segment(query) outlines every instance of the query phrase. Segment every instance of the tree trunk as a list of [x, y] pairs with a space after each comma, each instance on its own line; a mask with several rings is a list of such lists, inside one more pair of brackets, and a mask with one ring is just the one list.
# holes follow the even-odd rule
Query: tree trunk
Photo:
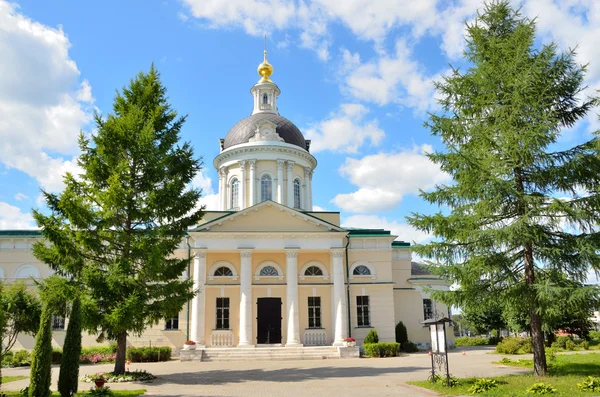
[[[538, 306], [537, 296], [533, 295], [530, 305], [530, 326], [534, 359], [534, 374], [537, 376], [545, 376], [547, 373], [547, 366], [545, 354], [544, 335], [542, 328], [542, 321], [540, 316], [537, 312]], [[529, 243], [525, 245], [524, 255], [525, 257], [525, 281], [530, 290], [533, 290], [534, 281], [535, 281], [533, 253], [533, 246]]]
[[126, 353], [126, 348], [127, 334], [124, 330], [117, 338], [117, 349], [115, 361], [114, 372], [115, 375], [119, 375], [125, 373]]

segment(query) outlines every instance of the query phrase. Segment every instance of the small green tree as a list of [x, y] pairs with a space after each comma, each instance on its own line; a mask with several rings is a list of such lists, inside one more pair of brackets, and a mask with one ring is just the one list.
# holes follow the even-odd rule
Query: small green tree
[[34, 350], [32, 356], [32, 360], [30, 373], [29, 397], [49, 397], [51, 394], [50, 390], [51, 380], [52, 350], [52, 311], [49, 305], [44, 304], [42, 311], [39, 330], [36, 335]]
[[182, 279], [188, 264], [186, 259], [176, 258], [173, 254], [190, 228], [198, 223], [203, 215], [202, 208], [197, 208], [201, 191], [190, 187], [192, 180], [201, 167], [201, 160], [196, 158], [189, 143], [178, 142], [185, 117], [178, 117], [167, 101], [166, 91], [157, 71], [153, 65], [148, 73], [141, 73], [116, 95], [112, 113], [105, 118], [95, 115], [97, 131], [89, 140], [81, 135], [79, 164], [83, 172], [76, 178], [68, 173], [65, 177], [65, 190], [59, 195], [44, 192], [51, 214], [47, 216], [34, 210], [34, 217], [47, 241], [34, 244], [34, 255], [62, 275], [79, 284], [86, 299], [83, 308], [86, 329], [98, 334], [100, 339], [116, 340], [117, 346], [114, 372], [121, 375], [125, 370], [127, 335], [141, 333], [148, 327], [179, 311], [194, 295], [192, 280]]
[[364, 341], [365, 344], [372, 343], [378, 343], [379, 341], [378, 335], [376, 330], [375, 329], [371, 329], [365, 338]]
[[[490, 295], [503, 305], [527, 312], [532, 339], [535, 376], [547, 374], [543, 327], [543, 303], [548, 289], [542, 287], [546, 272], [558, 271], [572, 280], [582, 282], [590, 269], [600, 270], [598, 219], [600, 175], [599, 141], [597, 136], [573, 147], [562, 149], [557, 144], [562, 131], [583, 118], [598, 102], [597, 98], [584, 98], [585, 67], [576, 64], [573, 51], [559, 54], [554, 43], [537, 47], [535, 21], [524, 17], [507, 0], [487, 2], [474, 23], [467, 25], [466, 61], [471, 65], [463, 71], [456, 69], [435, 86], [440, 95], [441, 112], [431, 115], [427, 125], [433, 134], [441, 138], [446, 149], [431, 154], [429, 158], [453, 178], [453, 183], [439, 186], [421, 196], [429, 203], [448, 210], [431, 215], [415, 214], [408, 218], [411, 225], [436, 237], [432, 242], [415, 248], [416, 253], [439, 265], [437, 273], [459, 287], [456, 291], [435, 293], [434, 298], [461, 307], [471, 301], [489, 299]], [[580, 196], [579, 189], [589, 193]]]
[[399, 321], [396, 326], [395, 329], [395, 338], [396, 342], [402, 344], [406, 342], [408, 342], [408, 336], [406, 327], [403, 323], [402, 321]]
[[69, 320], [64, 343], [58, 382], [58, 390], [62, 397], [70, 397], [78, 391], [79, 368], [82, 346], [81, 302], [79, 297], [75, 297], [70, 312]]

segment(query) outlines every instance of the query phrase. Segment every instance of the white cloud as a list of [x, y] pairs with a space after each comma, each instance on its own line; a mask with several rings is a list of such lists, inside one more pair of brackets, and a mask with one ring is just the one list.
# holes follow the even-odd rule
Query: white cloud
[[305, 129], [305, 135], [308, 139], [312, 139], [311, 148], [312, 152], [317, 152], [325, 150], [330, 150], [339, 152], [354, 153], [367, 141], [372, 145], [378, 145], [385, 135], [384, 131], [379, 128], [376, 120], [365, 120], [368, 110], [365, 106], [358, 104], [342, 104], [339, 111], [332, 114], [326, 119]]
[[395, 220], [391, 221], [384, 217], [373, 215], [352, 215], [342, 220], [342, 226], [345, 227], [372, 228], [381, 228], [386, 230], [390, 230], [392, 234], [398, 236], [396, 240], [411, 242], [421, 243], [433, 237], [425, 232], [418, 231], [408, 224], [402, 223]]
[[15, 4], [0, 0], [0, 52], [2, 56], [0, 63], [0, 135], [2, 142], [0, 149], [0, 161], [8, 168], [15, 168], [35, 178], [45, 190], [56, 191], [62, 188], [62, 171], [78, 169], [72, 156], [78, 154], [77, 137], [82, 126], [90, 121], [93, 98], [88, 81], [80, 81], [80, 74], [74, 61], [69, 58], [68, 50], [70, 46], [69, 40], [60, 27], [56, 29], [40, 24], [18, 13]]
[[20, 193], [15, 194], [14, 198], [16, 199], [14, 200], [20, 201], [25, 200], [29, 198], [28, 196], [24, 194], [19, 192]]
[[212, 186], [212, 179], [206, 175], [204, 169], [199, 173], [198, 173], [192, 181], [192, 186], [202, 189], [202, 196], [199, 201], [198, 205], [205, 205], [207, 210], [219, 210], [219, 195], [215, 191]]
[[424, 152], [432, 152], [432, 148], [428, 144], [408, 150], [388, 153], [380, 153], [366, 156], [360, 159], [348, 158], [340, 168], [340, 174], [349, 179], [351, 183], [359, 187], [357, 191], [347, 194], [339, 194], [331, 201], [346, 212], [370, 213], [391, 210], [397, 206], [405, 194], [417, 194], [420, 189], [425, 190], [433, 188], [437, 184], [447, 181], [451, 178], [427, 158]]
[[322, 212], [327, 211], [326, 209], [317, 205], [313, 205], [312, 211], [313, 209], [313, 211]]
[[4, 202], [0, 202], [0, 229], [36, 229], [35, 223], [31, 214], [27, 213], [22, 213], [20, 209], [16, 207]]

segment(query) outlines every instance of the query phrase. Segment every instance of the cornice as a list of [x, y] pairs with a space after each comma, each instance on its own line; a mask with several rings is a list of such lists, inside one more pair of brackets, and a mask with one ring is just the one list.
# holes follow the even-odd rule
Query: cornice
[[214, 168], [219, 169], [226, 160], [248, 160], [247, 158], [243, 159], [238, 158], [241, 155], [252, 155], [262, 153], [274, 153], [278, 155], [292, 155], [305, 160], [309, 163], [312, 169], [316, 168], [317, 164], [317, 161], [315, 157], [307, 151], [290, 144], [282, 143], [275, 144], [271, 143], [268, 145], [257, 145], [253, 143], [240, 144], [227, 149], [216, 156], [213, 162]]

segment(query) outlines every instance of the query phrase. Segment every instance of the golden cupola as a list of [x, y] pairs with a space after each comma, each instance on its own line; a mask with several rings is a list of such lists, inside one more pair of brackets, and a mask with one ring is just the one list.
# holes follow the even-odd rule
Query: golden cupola
[[265, 48], [264, 53], [264, 59], [262, 63], [258, 65], [257, 71], [261, 78], [258, 83], [268, 82], [272, 82], [270, 78], [269, 79], [270, 76], [273, 72], [273, 66], [268, 62], [267, 57], [267, 52]]

